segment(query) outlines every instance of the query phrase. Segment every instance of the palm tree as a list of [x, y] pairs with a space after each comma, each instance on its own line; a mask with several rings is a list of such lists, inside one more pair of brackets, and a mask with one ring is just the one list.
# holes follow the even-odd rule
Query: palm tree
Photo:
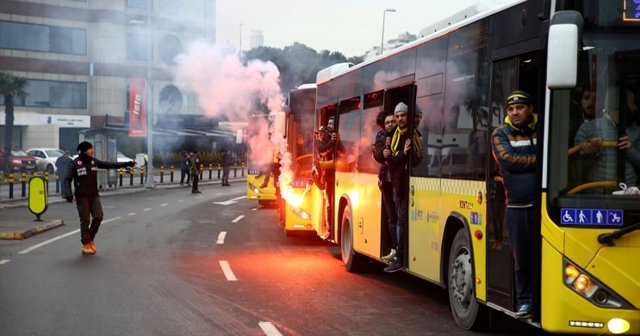
[[27, 95], [26, 88], [28, 81], [26, 78], [12, 75], [4, 72], [0, 72], [0, 94], [4, 95], [5, 115], [5, 134], [4, 145], [5, 149], [4, 154], [4, 161], [5, 167], [2, 167], [4, 171], [8, 171], [9, 163], [9, 157], [11, 154], [13, 129], [14, 123], [14, 107], [13, 96], [23, 96]]

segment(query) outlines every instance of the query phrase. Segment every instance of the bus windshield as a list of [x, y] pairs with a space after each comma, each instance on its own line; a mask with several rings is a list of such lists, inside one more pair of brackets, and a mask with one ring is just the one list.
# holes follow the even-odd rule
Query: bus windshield
[[[640, 199], [639, 181], [640, 169], [640, 113], [638, 109], [640, 101], [640, 40], [637, 35], [640, 28], [640, 13], [634, 1], [616, 1], [615, 5], [606, 0], [596, 1], [584, 0], [572, 2], [559, 10], [576, 10], [582, 13], [584, 20], [582, 45], [579, 54], [577, 88], [570, 90], [558, 90], [552, 93], [552, 100], [563, 94], [568, 98], [556, 100], [551, 105], [551, 131], [550, 184], [551, 204], [559, 208], [551, 212], [560, 224], [592, 226], [620, 226], [638, 221], [637, 204]], [[592, 209], [587, 212], [574, 209]]]

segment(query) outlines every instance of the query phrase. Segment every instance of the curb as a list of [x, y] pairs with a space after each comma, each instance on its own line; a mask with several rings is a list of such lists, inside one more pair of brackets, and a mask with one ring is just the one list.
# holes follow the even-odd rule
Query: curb
[[48, 223], [40, 225], [32, 229], [27, 230], [23, 231], [5, 232], [0, 232], [0, 239], [5, 240], [20, 240], [25, 239], [37, 234], [45, 232], [58, 227], [64, 225], [64, 221], [60, 219], [56, 219], [48, 222]]

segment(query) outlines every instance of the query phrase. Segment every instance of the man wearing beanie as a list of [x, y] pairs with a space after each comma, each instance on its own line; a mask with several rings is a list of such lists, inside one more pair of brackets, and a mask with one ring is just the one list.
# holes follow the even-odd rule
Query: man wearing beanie
[[99, 198], [97, 182], [97, 172], [99, 168], [106, 169], [114, 169], [134, 166], [135, 162], [131, 161], [124, 163], [110, 162], [106, 162], [93, 158], [94, 150], [91, 142], [83, 141], [78, 146], [79, 155], [69, 166], [68, 171], [64, 180], [64, 197], [70, 204], [74, 197], [71, 191], [71, 184], [73, 180], [77, 208], [80, 219], [80, 225], [82, 249], [82, 253], [92, 255], [96, 253], [94, 241], [96, 235], [103, 218], [103, 212]]
[[527, 93], [520, 91], [513, 91], [506, 100], [506, 116], [502, 127], [495, 129], [492, 135], [492, 149], [494, 158], [500, 169], [500, 173], [503, 177], [506, 196], [506, 214], [505, 219], [508, 231], [515, 263], [516, 313], [516, 318], [525, 319], [532, 317], [532, 255], [533, 243], [531, 237], [533, 233], [535, 184], [536, 178], [536, 129], [537, 117], [533, 112], [533, 101]]

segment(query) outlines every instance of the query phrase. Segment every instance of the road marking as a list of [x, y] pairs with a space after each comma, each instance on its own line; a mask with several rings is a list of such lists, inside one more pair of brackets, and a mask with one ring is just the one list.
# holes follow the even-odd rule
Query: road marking
[[165, 207], [169, 204], [165, 203], [160, 205], [161, 207]]
[[251, 211], [255, 211], [259, 209], [261, 207], [258, 207], [251, 209]]
[[259, 327], [262, 329], [266, 336], [282, 336], [282, 335], [276, 327], [270, 322], [259, 322]]
[[128, 214], [129, 216], [133, 216], [137, 214], [134, 212]]
[[178, 202], [180, 203], [185, 201], [183, 199], [179, 199]]
[[149, 211], [152, 209], [150, 208], [146, 208], [142, 210], [144, 211], [147, 212], [145, 211]]
[[[67, 237], [76, 234], [81, 231], [78, 229], [61, 235], [40, 243], [32, 246], [26, 249], [19, 252], [17, 253], [20, 254], [26, 254], [31, 252], [39, 248], [47, 245], [56, 241]], [[122, 218], [120, 217], [114, 217], [114, 218], [103, 220], [102, 223], [103, 224], [120, 219]]]
[[237, 279], [230, 267], [228, 261], [224, 260], [220, 260], [219, 263], [222, 270], [225, 276], [228, 281], [237, 281]]
[[0, 265], [3, 265], [8, 263], [9, 262], [11, 261], [8, 259], [3, 259], [1, 260], [0, 261]]
[[229, 200], [221, 202], [212, 202], [212, 204], [225, 205], [230, 205], [236, 203], [237, 203], [238, 200], [244, 199], [247, 197], [245, 196], [242, 196]]
[[242, 219], [243, 217], [244, 219], [244, 215], [241, 215], [237, 217], [233, 220], [232, 219], [232, 223], [236, 223]]
[[226, 236], [227, 232], [225, 231], [223, 231], [219, 233], [217, 240], [217, 244], [224, 244], [224, 240]]

